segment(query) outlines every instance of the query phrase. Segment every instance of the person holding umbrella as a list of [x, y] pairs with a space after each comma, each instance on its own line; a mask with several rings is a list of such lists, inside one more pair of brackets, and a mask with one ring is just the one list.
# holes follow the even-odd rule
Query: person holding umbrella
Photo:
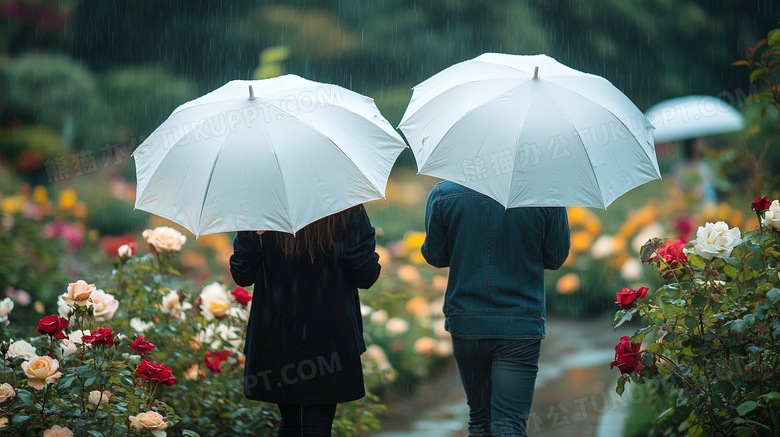
[[198, 235], [237, 231], [229, 271], [239, 286], [255, 285], [247, 330], [244, 390], [246, 398], [278, 404], [282, 417], [278, 436], [330, 436], [337, 404], [365, 396], [360, 355], [367, 349], [363, 339], [358, 288], [369, 288], [380, 273], [373, 229], [362, 203], [383, 198], [392, 164], [407, 145], [369, 98], [332, 84], [314, 82], [291, 74], [279, 77], [253, 81], [235, 80], [177, 108], [133, 154], [136, 163], [137, 185], [135, 207], [169, 219]]
[[360, 205], [311, 223], [294, 235], [281, 232], [239, 232], [234, 241], [234, 253], [230, 260], [230, 270], [235, 282], [240, 286], [256, 285], [247, 331], [244, 393], [248, 399], [278, 404], [282, 419], [277, 436], [330, 436], [337, 403], [360, 399], [365, 395], [360, 355], [366, 351], [357, 288], [370, 288], [379, 277], [380, 267], [375, 249], [374, 230], [363, 207]]
[[453, 351], [470, 409], [469, 436], [526, 436], [542, 340], [545, 336], [545, 300], [544, 269], [559, 269], [569, 254], [570, 234], [565, 206], [591, 206], [605, 208], [624, 192], [660, 176], [652, 140], [652, 126], [634, 104], [605, 79], [571, 69], [546, 56], [518, 56], [490, 53], [452, 66], [415, 87], [410, 103], [400, 125], [415, 155], [420, 173], [446, 179], [436, 184], [428, 197], [425, 216], [426, 237], [421, 252], [430, 265], [450, 268], [444, 303], [445, 327], [452, 335]]

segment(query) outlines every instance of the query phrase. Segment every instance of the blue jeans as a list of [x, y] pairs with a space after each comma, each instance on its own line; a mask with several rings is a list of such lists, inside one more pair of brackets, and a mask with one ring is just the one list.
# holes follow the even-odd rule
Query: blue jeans
[[470, 415], [468, 427], [469, 435], [473, 437], [523, 437], [527, 436], [526, 428], [533, 396], [535, 380], [537, 375], [541, 340], [487, 339], [473, 339], [453, 338], [453, 350], [470, 409]]

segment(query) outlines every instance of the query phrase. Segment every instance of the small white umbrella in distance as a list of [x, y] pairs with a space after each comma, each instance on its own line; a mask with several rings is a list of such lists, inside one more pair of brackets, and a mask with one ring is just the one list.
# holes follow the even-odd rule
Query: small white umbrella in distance
[[178, 107], [133, 154], [136, 163], [137, 189], [135, 208], [159, 215], [183, 226], [197, 236], [212, 233], [242, 230], [273, 230], [294, 233], [311, 222], [361, 203], [384, 197], [388, 176], [397, 157], [406, 146], [402, 138], [382, 116], [371, 99], [335, 85], [313, 82], [291, 74], [277, 78], [253, 81], [232, 81], [212, 92]]
[[738, 110], [723, 100], [715, 97], [703, 95], [692, 95], [683, 97], [675, 98], [656, 103], [644, 113], [655, 128], [654, 137], [657, 143], [676, 141], [706, 136], [742, 131], [745, 127], [744, 117], [740, 114]]
[[527, 206], [588, 206], [605, 208], [620, 195], [637, 186], [660, 177], [653, 142], [652, 127], [640, 110], [621, 92], [605, 79], [570, 68], [545, 55], [525, 56], [488, 53], [445, 69], [414, 88], [412, 98], [399, 127], [406, 137], [417, 160], [418, 172], [459, 183], [493, 198], [506, 207]]

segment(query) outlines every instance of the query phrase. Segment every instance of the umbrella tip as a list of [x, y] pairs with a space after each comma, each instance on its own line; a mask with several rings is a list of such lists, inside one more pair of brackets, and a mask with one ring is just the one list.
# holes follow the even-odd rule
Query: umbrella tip
[[[537, 65], [535, 68], [533, 79], [538, 79], [538, 72], [539, 68]], [[251, 91], [251, 87], [250, 85], [250, 89]]]
[[255, 100], [255, 97], [252, 85], [249, 85], [249, 100]]

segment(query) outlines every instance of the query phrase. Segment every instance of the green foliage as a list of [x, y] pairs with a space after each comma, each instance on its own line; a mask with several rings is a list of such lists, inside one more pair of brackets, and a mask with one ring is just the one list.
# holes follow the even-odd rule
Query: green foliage
[[[780, 257], [780, 244], [777, 231], [763, 226], [758, 230], [742, 233], [742, 240], [727, 257], [704, 258], [693, 249], [693, 243], [688, 244], [687, 260], [682, 269], [675, 269], [669, 282], [655, 293], [652, 304], [637, 300], [633, 309], [618, 311], [615, 317], [615, 327], [630, 313], [641, 314], [644, 322], [632, 337], [632, 343], [639, 343], [646, 335], [659, 339], [639, 352], [645, 365], [638, 372], [633, 370], [621, 380], [630, 380], [644, 385], [656, 374], [679, 390], [676, 403], [669, 412], [679, 417], [681, 412], [687, 412], [676, 428], [691, 435], [714, 436], [749, 435], [772, 436], [780, 423], [780, 360], [780, 295], [778, 274]], [[667, 267], [667, 261], [658, 251], [658, 242], [651, 241], [642, 249], [653, 253], [648, 259], [655, 270]], [[662, 431], [670, 426], [662, 416], [656, 422], [649, 435], [669, 435]]]
[[108, 104], [112, 108], [111, 117], [114, 123], [128, 131], [123, 135], [148, 137], [171, 113], [178, 106], [196, 97], [196, 88], [193, 82], [185, 78], [176, 75], [162, 67], [128, 67], [111, 71], [104, 76], [103, 87]]

